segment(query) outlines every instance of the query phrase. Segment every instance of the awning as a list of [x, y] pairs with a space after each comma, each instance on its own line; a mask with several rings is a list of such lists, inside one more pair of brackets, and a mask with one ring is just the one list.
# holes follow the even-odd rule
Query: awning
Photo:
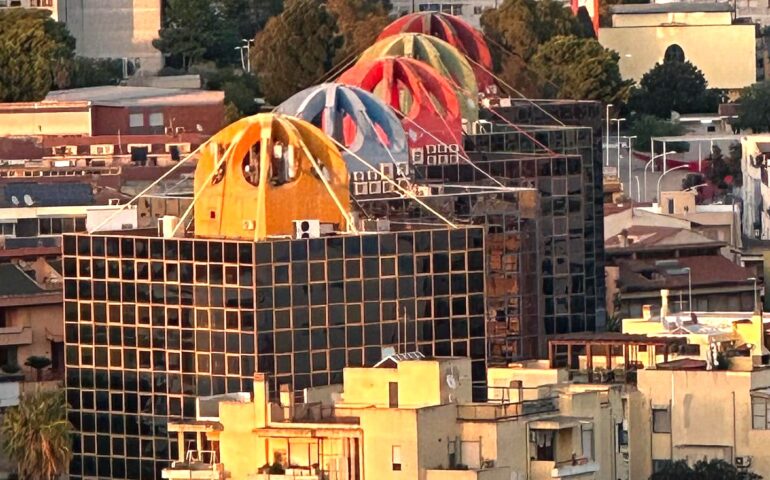
[[592, 423], [592, 419], [586, 418], [563, 416], [556, 416], [552, 417], [530, 421], [528, 424], [531, 430], [558, 430], [571, 428], [575, 428], [581, 425], [581, 424]]

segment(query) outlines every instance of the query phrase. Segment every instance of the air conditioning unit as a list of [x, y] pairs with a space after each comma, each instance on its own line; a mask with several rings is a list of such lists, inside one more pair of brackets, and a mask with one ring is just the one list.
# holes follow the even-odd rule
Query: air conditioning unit
[[90, 145], [90, 151], [91, 155], [112, 155], [114, 152], [114, 145], [101, 144], [99, 145]]
[[184, 127], [176, 127], [175, 129], [175, 133], [178, 135], [186, 132]]
[[316, 219], [307, 219], [303, 220], [297, 220], [293, 221], [295, 229], [295, 238], [299, 239], [306, 238], [319, 238], [321, 235], [321, 229], [320, 220]]
[[749, 468], [751, 465], [752, 461], [752, 457], [750, 456], [736, 456], [735, 459], [735, 466], [739, 468]]
[[390, 231], [390, 221], [387, 219], [363, 219], [361, 226], [361, 231], [372, 232], [386, 232]]

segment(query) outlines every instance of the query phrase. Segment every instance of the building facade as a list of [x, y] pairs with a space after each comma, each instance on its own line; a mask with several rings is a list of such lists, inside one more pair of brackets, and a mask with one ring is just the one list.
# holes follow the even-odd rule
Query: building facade
[[676, 3], [633, 5], [619, 5], [612, 7], [612, 26], [600, 28], [598, 38], [602, 46], [620, 53], [619, 67], [623, 77], [637, 81], [657, 64], [667, 58], [690, 61], [703, 72], [709, 87], [734, 90], [749, 86], [757, 81], [756, 24], [733, 22], [733, 7], [729, 3], [713, 3]]
[[391, 1], [392, 7], [392, 13], [397, 16], [418, 12], [442, 12], [460, 17], [479, 30], [481, 16], [486, 9], [492, 8], [496, 8], [503, 2], [499, 0], [397, 0]]
[[383, 349], [422, 351], [426, 355], [471, 356], [473, 381], [483, 388], [486, 357], [484, 286], [484, 231], [478, 227], [465, 229], [390, 233], [255, 243], [198, 239], [165, 239], [128, 236], [68, 235], [64, 237], [66, 380], [70, 419], [78, 432], [71, 478], [154, 478], [169, 458], [167, 422], [194, 417], [195, 397], [251, 390], [252, 374], [257, 371], [271, 375], [273, 392], [288, 384], [293, 391], [340, 382], [344, 366], [372, 365], [383, 357]]

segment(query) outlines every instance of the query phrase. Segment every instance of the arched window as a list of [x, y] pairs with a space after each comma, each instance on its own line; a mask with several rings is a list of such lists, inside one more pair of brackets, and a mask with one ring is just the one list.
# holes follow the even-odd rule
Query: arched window
[[666, 50], [664, 56], [664, 62], [669, 62], [673, 61], [680, 62], [685, 62], [685, 57], [683, 49], [677, 44], [671, 44]]

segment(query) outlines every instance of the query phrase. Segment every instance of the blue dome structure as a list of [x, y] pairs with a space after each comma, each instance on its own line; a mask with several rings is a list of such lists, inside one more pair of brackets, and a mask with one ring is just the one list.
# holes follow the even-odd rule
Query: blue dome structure
[[[277, 107], [276, 112], [296, 117], [309, 122], [320, 128], [328, 135], [373, 166], [394, 179], [397, 171], [408, 165], [408, 147], [406, 135], [401, 122], [392, 109], [375, 95], [358, 87], [335, 83], [324, 83], [306, 89], [297, 93]], [[352, 177], [361, 177], [356, 172], [374, 173], [351, 153], [344, 151], [342, 153]], [[396, 166], [383, 168], [381, 164], [395, 165]]]

